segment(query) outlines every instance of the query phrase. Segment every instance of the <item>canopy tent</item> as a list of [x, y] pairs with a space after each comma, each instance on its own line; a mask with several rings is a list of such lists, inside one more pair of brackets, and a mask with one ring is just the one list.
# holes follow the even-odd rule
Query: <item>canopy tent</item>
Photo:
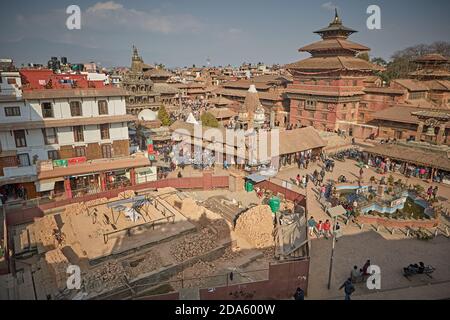
[[186, 123], [195, 124], [196, 124], [197, 126], [198, 122], [195, 118], [191, 112], [188, 116], [187, 120], [186, 118]]

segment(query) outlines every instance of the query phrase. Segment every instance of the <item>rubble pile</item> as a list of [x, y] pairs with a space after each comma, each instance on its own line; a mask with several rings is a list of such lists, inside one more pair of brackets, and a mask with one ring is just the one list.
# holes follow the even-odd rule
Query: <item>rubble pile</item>
[[131, 278], [135, 278], [142, 274], [150, 272], [159, 268], [162, 266], [162, 261], [159, 255], [153, 251], [149, 251], [144, 256], [137, 258], [132, 261], [128, 261], [127, 265], [125, 269], [128, 275], [129, 274]]
[[241, 214], [236, 222], [235, 231], [237, 233], [243, 237], [257, 248], [264, 248], [271, 247], [275, 245], [273, 234], [273, 230], [274, 230], [272, 213], [270, 207], [267, 205], [259, 205], [261, 206], [256, 206]]
[[184, 271], [177, 274], [174, 280], [180, 280], [175, 282], [171, 285], [176, 289], [181, 288], [181, 280], [183, 280], [183, 287], [186, 288], [201, 287], [205, 286], [209, 278], [206, 277], [213, 275], [216, 271], [216, 267], [214, 263], [210, 262], [203, 261], [199, 261], [191, 267], [184, 270]]
[[204, 228], [198, 233], [186, 236], [185, 238], [177, 242], [170, 247], [170, 254], [174, 257], [176, 261], [181, 262], [187, 260], [196, 256], [201, 255], [209, 251], [214, 248], [217, 235], [209, 228]]
[[84, 288], [86, 292], [91, 292], [93, 291], [98, 293], [104, 290], [107, 290], [115, 288], [119, 286], [123, 283], [125, 277], [127, 277], [127, 274], [123, 267], [121, 263], [117, 262], [108, 262], [101, 267], [97, 269], [91, 270], [84, 278]]
[[69, 265], [69, 261], [60, 249], [55, 249], [45, 253], [44, 258], [48, 268], [54, 279], [55, 279], [56, 285], [59, 289], [63, 289], [67, 287], [66, 281], [67, 283], [67, 269]]

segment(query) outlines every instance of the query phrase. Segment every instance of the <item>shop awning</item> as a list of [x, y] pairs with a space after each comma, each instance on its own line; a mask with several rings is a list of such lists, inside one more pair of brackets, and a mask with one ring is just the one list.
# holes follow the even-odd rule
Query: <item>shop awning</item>
[[269, 178], [266, 176], [264, 176], [260, 174], [254, 173], [256, 174], [252, 174], [246, 177], [246, 179], [250, 180], [256, 183], [258, 183], [266, 180]]
[[148, 173], [152, 174], [152, 173], [156, 174], [157, 170], [155, 166], [151, 167], [146, 167], [140, 168], [136, 168], [135, 171], [137, 174], [150, 174]]
[[37, 192], [41, 192], [50, 191], [54, 190], [56, 179], [52, 179], [48, 180], [35, 181], [36, 190]]

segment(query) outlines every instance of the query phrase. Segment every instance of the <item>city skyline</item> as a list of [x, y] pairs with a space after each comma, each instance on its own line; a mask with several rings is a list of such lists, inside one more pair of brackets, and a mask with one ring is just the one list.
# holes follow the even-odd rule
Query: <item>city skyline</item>
[[[67, 17], [66, 8], [73, 3], [63, 1], [56, 3], [49, 1], [13, 3], [0, 14], [4, 31], [0, 37], [0, 57], [12, 57], [18, 65], [25, 63], [46, 63], [51, 56], [67, 56], [73, 63], [90, 61], [99, 62], [105, 66], [128, 66], [131, 46], [136, 45], [147, 63], [161, 63], [169, 67], [196, 66], [206, 65], [209, 58], [212, 65], [239, 65], [243, 62], [263, 62], [269, 64], [286, 64], [308, 56], [297, 51], [299, 47], [321, 39], [312, 32], [328, 25], [334, 14], [334, 8], [338, 9], [345, 25], [358, 31], [350, 40], [364, 44], [371, 48], [370, 56], [388, 58], [397, 51], [413, 45], [445, 40], [450, 30], [450, 24], [444, 19], [450, 5], [447, 1], [434, 1], [432, 5], [424, 1], [379, 1], [375, 3], [368, 1], [283, 1], [279, 3], [273, 1], [257, 2], [250, 0], [241, 4], [234, 1], [223, 3], [215, 1], [155, 1], [147, 2], [131, 1], [123, 2], [119, 0], [99, 2], [83, 0], [78, 2], [82, 12], [81, 30], [68, 30], [65, 24]], [[367, 30], [366, 23], [368, 16], [366, 10], [372, 3], [381, 7], [381, 30]]]

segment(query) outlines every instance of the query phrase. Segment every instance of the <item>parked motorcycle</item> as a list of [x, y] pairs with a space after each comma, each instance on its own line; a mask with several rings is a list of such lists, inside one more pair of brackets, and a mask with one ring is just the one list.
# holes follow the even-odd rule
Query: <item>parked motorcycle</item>
[[435, 271], [435, 268], [429, 265], [425, 266], [423, 262], [419, 262], [419, 264], [411, 264], [403, 269], [403, 273], [405, 277], [407, 277], [419, 274], [424, 274], [431, 278], [431, 274]]

